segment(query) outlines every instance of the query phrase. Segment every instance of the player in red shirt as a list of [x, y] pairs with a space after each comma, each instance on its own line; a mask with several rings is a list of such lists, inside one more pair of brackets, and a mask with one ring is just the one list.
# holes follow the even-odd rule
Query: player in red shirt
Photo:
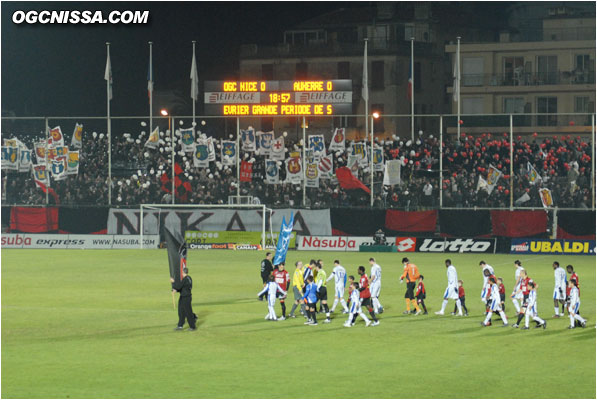
[[502, 278], [498, 278], [497, 280], [498, 288], [499, 286], [500, 299], [501, 307], [504, 312], [505, 312], [505, 285], [504, 287]]
[[[361, 277], [359, 282], [359, 286], [361, 306], [366, 307], [373, 320], [372, 326], [376, 326], [379, 325], [379, 322], [372, 307], [371, 300], [371, 294], [369, 288], [369, 280], [365, 272], [365, 266], [358, 266], [358, 273]], [[355, 322], [356, 318], [352, 321]]]
[[424, 315], [428, 314], [424, 300], [426, 298], [426, 294], [425, 287], [423, 283], [424, 277], [423, 275], [419, 275], [419, 280], [416, 291], [415, 296], [416, 299], [418, 304], [422, 307], [424, 311], [423, 313]]
[[[289, 278], [289, 273], [285, 269], [285, 262], [281, 262], [273, 272], [274, 280], [279, 286], [287, 292], [290, 281]], [[285, 320], [286, 308], [285, 301], [286, 295], [282, 295], [281, 293], [278, 293], [279, 298], [282, 309], [282, 317], [277, 320]]]
[[[531, 289], [529, 285], [533, 281], [527, 274], [525, 269], [521, 270], [520, 279], [521, 284], [519, 290], [510, 297], [514, 298], [517, 293], [522, 292], [523, 296], [523, 303], [519, 313], [517, 322], [511, 326], [517, 328], [524, 317], [526, 312], [526, 310], [528, 303], [528, 297]], [[539, 285], [535, 283], [535, 290]]]

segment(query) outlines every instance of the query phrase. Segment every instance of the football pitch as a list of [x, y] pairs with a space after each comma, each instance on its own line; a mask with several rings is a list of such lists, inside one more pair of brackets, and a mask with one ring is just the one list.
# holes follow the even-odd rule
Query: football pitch
[[[425, 278], [429, 315], [403, 315], [405, 284], [399, 285], [402, 253], [376, 253], [288, 252], [287, 269], [292, 275], [295, 261], [321, 257], [329, 274], [337, 257], [352, 276], [361, 264], [369, 271], [368, 257], [375, 256], [383, 271], [381, 301], [385, 308], [377, 327], [366, 327], [360, 317], [353, 328], [342, 327], [346, 318], [337, 307], [332, 323], [306, 326], [302, 317], [277, 322], [265, 321], [267, 304], [256, 300], [262, 285], [258, 269], [265, 252], [213, 250], [188, 252], [188, 264], [193, 283], [193, 307], [199, 318], [197, 331], [174, 331], [178, 312], [173, 309], [166, 250], [5, 250], [1, 252], [2, 302], [2, 398], [595, 398], [596, 373], [595, 288], [595, 256], [549, 256], [409, 254]], [[547, 320], [547, 329], [520, 330], [495, 324], [484, 328], [479, 325], [485, 308], [479, 297], [483, 278], [478, 263], [482, 258], [495, 268], [496, 276], [503, 278], [508, 295], [514, 283], [514, 260], [518, 258], [538, 285], [538, 315]], [[568, 316], [555, 320], [552, 297], [554, 281], [552, 261], [573, 265], [580, 278], [581, 315], [588, 319], [587, 327], [568, 330]], [[447, 282], [444, 258], [451, 258], [464, 285], [469, 317], [450, 316], [454, 302], [448, 304], [448, 315], [436, 317]], [[513, 324], [514, 307], [507, 297], [505, 312]]]

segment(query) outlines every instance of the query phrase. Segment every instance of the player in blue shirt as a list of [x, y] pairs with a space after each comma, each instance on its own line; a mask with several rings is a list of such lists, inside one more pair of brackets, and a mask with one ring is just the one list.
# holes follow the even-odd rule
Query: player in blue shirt
[[316, 308], [316, 304], [318, 299], [317, 294], [317, 286], [314, 282], [313, 276], [312, 275], [307, 278], [307, 282], [305, 293], [302, 298], [303, 302], [306, 300], [307, 305], [306, 309], [308, 320], [305, 324], [308, 325], [317, 325]]

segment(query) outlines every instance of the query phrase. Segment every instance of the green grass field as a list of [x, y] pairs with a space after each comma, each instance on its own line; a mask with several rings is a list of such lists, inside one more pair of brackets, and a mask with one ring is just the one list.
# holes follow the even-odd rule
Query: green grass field
[[[436, 316], [447, 281], [443, 255], [410, 254], [425, 278], [430, 316], [403, 315], [405, 285], [399, 285], [401, 254], [381, 253], [375, 254], [383, 270], [381, 301], [385, 308], [380, 326], [366, 328], [360, 318], [354, 328], [344, 328], [345, 315], [336, 313], [333, 322], [315, 327], [303, 325], [303, 318], [275, 322], [265, 321], [266, 305], [255, 298], [261, 286], [258, 267], [264, 253], [245, 251], [189, 251], [188, 264], [194, 283], [193, 307], [199, 318], [197, 332], [174, 331], [178, 313], [172, 308], [166, 250], [129, 251], [125, 250], [3, 250], [2, 255], [2, 398], [596, 398], [595, 339], [595, 257], [519, 256], [532, 278], [539, 283], [539, 315], [548, 321], [547, 330], [480, 327], [484, 306], [479, 299], [482, 278], [478, 261], [483, 258], [504, 278], [507, 292], [513, 288], [515, 255], [451, 255], [465, 288], [470, 317]], [[552, 319], [553, 260], [574, 265], [581, 280], [581, 314], [589, 320], [586, 329], [567, 330], [568, 318]], [[334, 258], [339, 258], [349, 273], [355, 275], [358, 264], [368, 266], [366, 253], [288, 252], [288, 266], [298, 259], [323, 258], [329, 274]], [[514, 307], [507, 301], [507, 315], [513, 316]]]

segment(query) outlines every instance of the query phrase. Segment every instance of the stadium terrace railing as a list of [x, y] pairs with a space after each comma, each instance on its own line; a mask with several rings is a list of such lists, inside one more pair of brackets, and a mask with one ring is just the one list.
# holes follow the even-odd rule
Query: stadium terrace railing
[[[595, 209], [595, 113], [554, 114], [530, 113], [478, 115], [415, 115], [413, 124], [410, 115], [384, 115], [382, 107], [374, 104], [371, 109], [382, 113], [378, 119], [361, 115], [349, 115], [269, 118], [197, 116], [193, 145], [201, 138], [214, 138], [215, 160], [207, 162], [208, 167], [195, 168], [194, 153], [183, 152], [181, 130], [193, 128], [193, 116], [152, 117], [110, 117], [112, 137], [106, 135], [107, 117], [2, 117], [2, 139], [17, 138], [35, 155], [34, 144], [43, 143], [44, 153], [49, 154], [48, 140], [54, 127], [61, 126], [65, 145], [73, 149], [71, 129], [78, 123], [83, 125], [78, 173], [55, 180], [54, 173], [48, 174], [46, 190], [37, 186], [29, 170], [5, 169], [5, 156], [3, 148], [2, 199], [4, 204], [39, 205], [52, 204], [134, 206], [145, 203], [166, 204], [225, 204], [230, 196], [249, 196], [271, 208], [288, 207], [326, 208], [331, 207], [392, 208], [405, 210], [488, 207], [494, 209]], [[352, 172], [371, 193], [358, 189], [344, 189], [336, 179], [319, 178], [318, 187], [309, 187], [303, 178], [308, 168], [306, 143], [311, 135], [323, 137], [335, 170], [371, 148], [371, 132], [365, 131], [365, 119], [370, 130], [374, 132], [374, 148], [380, 148], [384, 161], [400, 160], [400, 168], [394, 185], [384, 185], [384, 167], [366, 156]], [[275, 137], [283, 136], [286, 151], [275, 167], [268, 163], [276, 178], [267, 177], [265, 156], [244, 149], [241, 132], [251, 126], [264, 132], [275, 131]], [[336, 128], [344, 128], [346, 151], [328, 149]], [[293, 184], [287, 181], [284, 161], [294, 157], [300, 161], [294, 166], [301, 170]], [[153, 148], [145, 147], [152, 129], [157, 127], [158, 135]], [[32, 164], [44, 164], [49, 171], [53, 165], [47, 159], [43, 162], [33, 155]], [[241, 178], [241, 167], [250, 162], [252, 172]], [[223, 148], [239, 156], [222, 158]], [[351, 142], [358, 144], [352, 151]]]

